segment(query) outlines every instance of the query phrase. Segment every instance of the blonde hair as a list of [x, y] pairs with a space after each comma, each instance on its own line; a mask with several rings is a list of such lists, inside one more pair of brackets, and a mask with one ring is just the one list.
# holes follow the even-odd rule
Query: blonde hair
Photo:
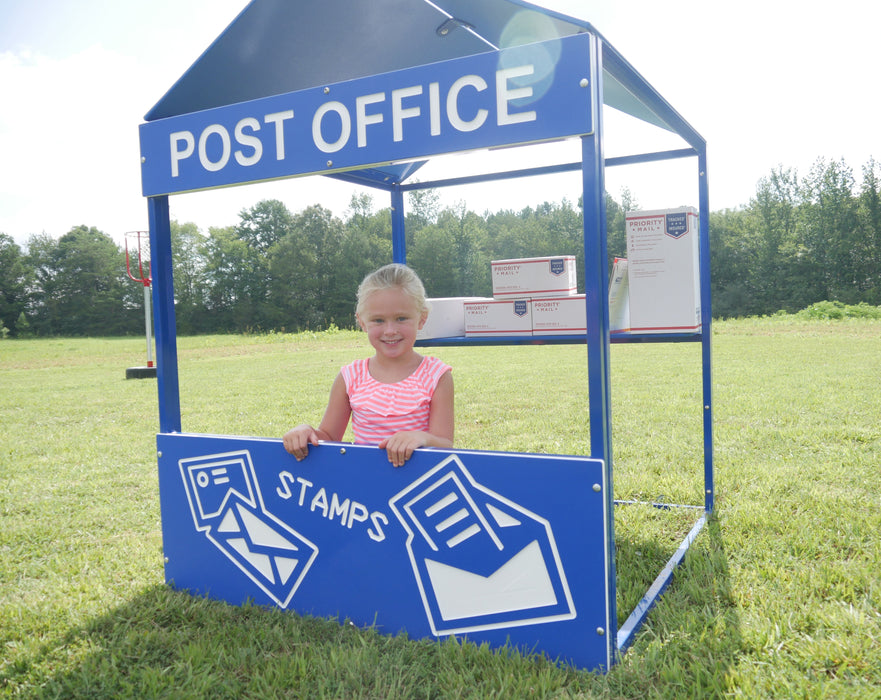
[[420, 315], [428, 312], [429, 308], [423, 284], [419, 277], [412, 269], [405, 265], [397, 263], [393, 263], [384, 266], [366, 276], [359, 286], [357, 293], [356, 315], [360, 316], [367, 299], [373, 292], [395, 288], [400, 289], [414, 301]]

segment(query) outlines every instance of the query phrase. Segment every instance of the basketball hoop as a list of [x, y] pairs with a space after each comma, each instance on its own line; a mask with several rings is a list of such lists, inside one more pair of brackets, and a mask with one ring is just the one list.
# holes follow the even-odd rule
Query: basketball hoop
[[[142, 283], [146, 287], [150, 286], [151, 281], [149, 232], [143, 231], [134, 231], [125, 234], [126, 250], [126, 270], [129, 277], [134, 281]], [[135, 258], [137, 266], [133, 272], [133, 258]]]
[[156, 377], [156, 369], [153, 362], [153, 355], [151, 331], [152, 322], [151, 303], [151, 293], [150, 240], [148, 231], [133, 231], [125, 234], [126, 270], [127, 274], [133, 281], [141, 283], [144, 289], [144, 300], [147, 352], [147, 367], [141, 367], [127, 368], [126, 378]]

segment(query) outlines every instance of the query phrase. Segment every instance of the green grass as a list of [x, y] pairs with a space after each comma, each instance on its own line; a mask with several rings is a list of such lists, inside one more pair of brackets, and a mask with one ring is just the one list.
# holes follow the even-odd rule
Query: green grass
[[[0, 340], [0, 695], [16, 697], [246, 697], [413, 698], [610, 697], [881, 698], [881, 322], [869, 319], [815, 320], [787, 316], [716, 323], [714, 336], [717, 517], [703, 530], [631, 648], [606, 677], [566, 668], [541, 658], [466, 644], [391, 638], [341, 622], [248, 606], [238, 608], [173, 592], [164, 585], [154, 442], [158, 422], [155, 380], [125, 380], [125, 367], [143, 364], [143, 339]], [[183, 427], [191, 432], [278, 436], [294, 422], [319, 420], [332, 378], [341, 364], [368, 352], [362, 335], [344, 331], [322, 334], [196, 337], [179, 339]], [[586, 350], [582, 346], [436, 348], [430, 351], [454, 366], [457, 396], [457, 446], [464, 448], [587, 454]], [[699, 347], [694, 344], [613, 346], [612, 373], [616, 498], [701, 504], [702, 453]], [[694, 512], [624, 505], [616, 509], [619, 624], [628, 614], [691, 526]]]

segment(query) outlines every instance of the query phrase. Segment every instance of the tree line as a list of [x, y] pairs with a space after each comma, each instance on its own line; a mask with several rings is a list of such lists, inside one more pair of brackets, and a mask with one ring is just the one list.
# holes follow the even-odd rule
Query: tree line
[[[391, 226], [388, 208], [375, 210], [370, 194], [354, 195], [343, 218], [316, 204], [294, 214], [279, 200], [265, 200], [240, 212], [238, 224], [201, 231], [195, 223], [171, 223], [177, 323], [180, 334], [352, 327], [355, 291], [364, 274], [391, 260]], [[710, 213], [713, 316], [724, 317], [770, 314], [782, 309], [793, 312], [820, 301], [881, 305], [881, 183], [878, 164], [872, 159], [863, 167], [860, 187], [852, 170], [843, 162], [818, 160], [804, 178], [793, 169], [777, 168], [761, 181], [747, 206]], [[143, 333], [143, 287], [127, 278], [124, 248], [95, 227], [77, 226], [57, 240], [46, 234], [32, 236], [22, 249], [10, 236], [0, 233], [0, 336], [105, 336]], [[411, 191], [406, 214], [407, 262], [421, 275], [429, 296], [491, 296], [490, 260], [568, 254], [577, 256], [579, 283], [584, 284], [582, 206], [566, 201], [478, 215], [463, 205], [441, 207], [435, 190]], [[608, 257], [626, 257], [625, 212], [640, 209], [637, 199], [625, 189], [618, 200], [606, 195]]]

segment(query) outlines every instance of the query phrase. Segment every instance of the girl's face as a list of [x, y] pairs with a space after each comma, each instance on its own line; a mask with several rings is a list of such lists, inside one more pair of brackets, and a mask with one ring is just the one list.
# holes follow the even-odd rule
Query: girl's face
[[412, 350], [418, 330], [422, 328], [427, 318], [427, 313], [420, 313], [414, 300], [401, 289], [396, 287], [374, 291], [368, 296], [358, 317], [359, 326], [368, 334], [369, 341], [379, 355], [390, 359], [403, 356]]

